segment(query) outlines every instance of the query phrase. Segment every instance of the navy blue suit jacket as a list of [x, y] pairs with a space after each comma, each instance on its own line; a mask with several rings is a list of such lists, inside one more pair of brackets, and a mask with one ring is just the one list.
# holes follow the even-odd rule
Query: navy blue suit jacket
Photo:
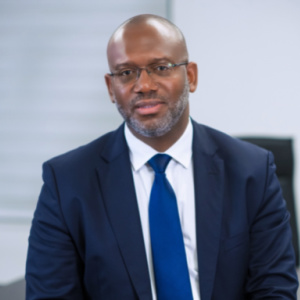
[[[119, 129], [103, 136], [91, 143], [46, 162], [43, 167], [43, 176], [44, 182], [35, 213], [30, 234], [26, 274], [27, 286], [27, 299], [80, 299], [130, 300], [137, 299], [152, 300], [150, 283], [142, 232], [127, 144], [124, 137], [124, 129], [123, 124]], [[228, 300], [255, 299], [296, 299], [297, 280], [289, 221], [289, 217], [276, 175], [272, 154], [260, 148], [230, 137], [213, 129], [193, 122], [194, 131], [193, 146], [194, 179], [195, 185], [197, 249], [201, 300], [216, 299]]]

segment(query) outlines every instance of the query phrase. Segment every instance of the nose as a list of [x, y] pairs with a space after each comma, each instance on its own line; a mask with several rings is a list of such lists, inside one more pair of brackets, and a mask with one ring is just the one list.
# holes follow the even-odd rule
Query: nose
[[146, 68], [142, 68], [144, 69], [141, 69], [139, 75], [138, 73], [137, 79], [134, 85], [134, 91], [137, 92], [147, 92], [151, 90], [157, 90], [157, 85], [151, 76], [151, 74]]

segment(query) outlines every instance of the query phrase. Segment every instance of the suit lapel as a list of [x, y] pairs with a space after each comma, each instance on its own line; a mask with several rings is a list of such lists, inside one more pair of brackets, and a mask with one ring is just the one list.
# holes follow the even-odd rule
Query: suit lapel
[[107, 143], [101, 154], [102, 159], [98, 168], [98, 172], [100, 187], [107, 213], [116, 238], [118, 242], [123, 259], [134, 287], [140, 299], [152, 299], [150, 281], [141, 225], [136, 197], [129, 156], [127, 145], [124, 136], [124, 128], [122, 125], [114, 134]]
[[200, 286], [201, 300], [206, 300], [211, 299], [212, 294], [219, 248], [221, 230], [223, 187], [224, 177], [223, 162], [216, 153], [216, 148], [207, 135], [205, 129], [200, 125], [194, 124], [193, 152], [194, 170], [194, 175], [196, 210], [196, 227], [197, 243], [198, 265]]

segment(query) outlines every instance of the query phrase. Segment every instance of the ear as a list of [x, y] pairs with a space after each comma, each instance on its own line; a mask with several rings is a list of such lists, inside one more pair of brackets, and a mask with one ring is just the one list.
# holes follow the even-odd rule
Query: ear
[[113, 90], [112, 83], [112, 76], [108, 75], [110, 74], [105, 74], [105, 81], [108, 91], [110, 98], [112, 103], [115, 103]]
[[190, 62], [187, 66], [187, 74], [190, 90], [191, 93], [195, 91], [197, 87], [198, 81], [198, 71], [197, 64], [193, 62]]

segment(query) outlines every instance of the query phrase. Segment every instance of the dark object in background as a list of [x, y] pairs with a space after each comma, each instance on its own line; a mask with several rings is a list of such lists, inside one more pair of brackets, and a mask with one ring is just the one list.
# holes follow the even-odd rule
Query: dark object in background
[[293, 245], [295, 251], [296, 259], [296, 266], [299, 267], [299, 245], [297, 223], [297, 215], [295, 206], [294, 187], [294, 163], [293, 144], [293, 140], [290, 138], [281, 138], [259, 137], [238, 137], [242, 140], [252, 143], [268, 150], [272, 152], [274, 156], [275, 162], [277, 168], [276, 173], [280, 182], [283, 194], [283, 196], [287, 203], [287, 209], [289, 210], [291, 217], [290, 222], [293, 235], [292, 239]]
[[5, 285], [1, 286], [0, 284], [0, 299], [3, 300], [24, 300], [25, 298], [25, 279], [20, 279], [20, 280], [15, 282], [8, 285]]

